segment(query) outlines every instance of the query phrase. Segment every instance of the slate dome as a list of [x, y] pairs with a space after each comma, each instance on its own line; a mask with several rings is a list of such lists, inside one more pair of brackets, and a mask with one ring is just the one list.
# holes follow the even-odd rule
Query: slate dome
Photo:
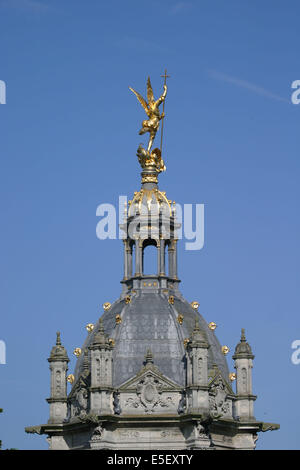
[[[142, 292], [131, 295], [129, 304], [122, 298], [113, 303], [109, 309], [102, 316], [104, 329], [109, 338], [114, 339], [113, 358], [113, 386], [117, 387], [136, 374], [141, 368], [145, 360], [145, 355], [148, 349], [152, 351], [154, 364], [170, 379], [181, 386], [186, 386], [185, 344], [184, 340], [190, 337], [194, 328], [196, 319], [198, 319], [200, 329], [204, 334], [209, 345], [208, 354], [208, 368], [212, 370], [214, 363], [218, 368], [227, 382], [229, 373], [226, 359], [221, 350], [221, 346], [214, 332], [209, 329], [205, 320], [181, 295], [173, 295], [173, 304], [169, 302], [170, 293], [149, 292], [151, 293]], [[99, 321], [93, 330], [88, 336], [82, 348], [83, 351], [92, 344], [95, 336], [99, 330]], [[75, 373], [75, 382], [83, 370], [83, 354], [78, 358]], [[121, 318], [121, 323], [115, 321], [118, 314]], [[181, 325], [178, 320], [179, 314], [183, 316]]]

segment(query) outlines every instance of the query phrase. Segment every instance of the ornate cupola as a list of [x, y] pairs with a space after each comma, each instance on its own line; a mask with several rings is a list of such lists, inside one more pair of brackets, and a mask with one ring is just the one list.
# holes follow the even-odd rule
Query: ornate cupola
[[[141, 160], [143, 166], [142, 177], [142, 183], [140, 191], [134, 193], [133, 198], [128, 202], [129, 208], [125, 212], [124, 223], [120, 226], [125, 235], [124, 242], [124, 263], [123, 294], [126, 295], [136, 291], [145, 292], [154, 291], [158, 292], [165, 289], [178, 289], [179, 280], [177, 276], [177, 231], [180, 226], [176, 221], [176, 208], [175, 203], [168, 199], [165, 192], [158, 189], [158, 173], [153, 160], [145, 161]], [[144, 254], [147, 247], [153, 245], [156, 249], [156, 271], [150, 274], [144, 272]], [[168, 272], [166, 267], [168, 264]]]
[[[232, 449], [254, 449], [258, 432], [278, 428], [278, 425], [258, 421], [254, 418], [251, 374], [253, 355], [243, 333], [234, 355], [236, 373], [229, 371], [226, 358], [229, 348], [220, 344], [215, 333], [217, 325], [214, 321], [206, 321], [200, 313], [198, 301], [188, 302], [180, 292], [177, 261], [177, 233], [180, 226], [176, 219], [176, 206], [158, 186], [158, 176], [166, 168], [159, 148], [151, 149], [164, 114], [159, 112], [159, 105], [164, 104], [167, 92], [166, 82], [161, 96], [155, 101], [150, 80], [147, 81], [147, 102], [139, 93], [132, 89], [149, 117], [143, 121], [140, 134], [149, 133], [149, 140], [146, 150], [141, 144], [137, 150], [138, 161], [141, 166], [141, 186], [126, 206], [122, 224], [124, 251], [124, 272], [121, 295], [113, 302], [104, 299], [102, 316], [87, 324], [87, 335], [82, 346], [74, 349], [77, 360], [74, 372], [68, 376], [70, 387], [68, 395], [65, 387], [68, 358], [59, 337], [49, 359], [51, 371], [50, 419], [47, 424], [29, 427], [25, 431], [47, 435], [51, 449]], [[150, 273], [145, 270], [145, 250], [150, 246], [154, 246], [155, 269]], [[232, 389], [237, 378], [237, 390]]]

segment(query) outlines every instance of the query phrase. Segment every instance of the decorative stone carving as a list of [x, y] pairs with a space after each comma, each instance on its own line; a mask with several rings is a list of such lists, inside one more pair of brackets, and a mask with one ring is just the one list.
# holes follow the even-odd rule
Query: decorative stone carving
[[140, 407], [144, 409], [147, 413], [152, 413], [158, 407], [163, 407], [168, 408], [176, 405], [172, 397], [168, 396], [164, 397], [162, 394], [164, 384], [150, 373], [144, 376], [138, 383], [136, 387], [136, 397], [129, 397], [125, 402], [125, 407], [131, 407], [136, 408]]
[[209, 392], [209, 400], [210, 410], [213, 417], [219, 417], [229, 412], [230, 410], [230, 405], [227, 399], [227, 395], [226, 386], [224, 382], [220, 376], [219, 376], [212, 385]]
[[186, 412], [186, 392], [184, 391], [182, 391], [182, 394], [179, 402], [178, 409], [178, 413], [181, 414]]
[[113, 395], [113, 409], [115, 414], [117, 415], [121, 414], [121, 409], [120, 405], [119, 394], [118, 392], [114, 392]]
[[131, 430], [120, 430], [119, 433], [122, 439], [123, 438], [135, 439], [139, 438], [140, 434], [139, 431]]
[[72, 400], [72, 415], [74, 416], [83, 417], [87, 414], [88, 402], [88, 391], [83, 386], [76, 391]]
[[95, 448], [97, 449], [98, 445], [103, 439], [104, 429], [101, 422], [95, 427], [95, 428], [92, 436], [90, 440], [90, 446], [92, 449]]

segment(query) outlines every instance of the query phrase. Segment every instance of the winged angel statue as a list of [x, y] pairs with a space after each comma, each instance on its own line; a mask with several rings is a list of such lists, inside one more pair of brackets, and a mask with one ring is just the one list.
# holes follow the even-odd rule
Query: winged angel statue
[[147, 120], [143, 120], [141, 129], [138, 135], [142, 135], [148, 131], [150, 135], [147, 150], [143, 149], [141, 145], [138, 150], [138, 154], [139, 160], [142, 166], [147, 166], [154, 163], [158, 171], [164, 171], [165, 167], [161, 158], [161, 153], [159, 149], [155, 149], [150, 153], [156, 134], [159, 129], [159, 121], [164, 118], [164, 112], [160, 114], [159, 108], [160, 104], [164, 102], [167, 92], [167, 87], [164, 83], [164, 90], [161, 96], [156, 100], [154, 99], [153, 90], [151, 84], [150, 77], [148, 77], [147, 84], [147, 94], [148, 104], [146, 101], [139, 93], [130, 87], [130, 90], [134, 93], [144, 109], [149, 119]]

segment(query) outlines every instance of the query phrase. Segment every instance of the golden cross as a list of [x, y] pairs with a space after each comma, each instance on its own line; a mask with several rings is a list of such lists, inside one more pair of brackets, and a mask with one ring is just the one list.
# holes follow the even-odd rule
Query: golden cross
[[165, 72], [164, 75], [161, 75], [162, 78], [164, 78], [164, 85], [166, 85], [166, 79], [171, 77], [168, 75], [167, 76], [167, 71], [165, 68]]
[[[163, 134], [163, 130], [164, 118], [162, 118], [161, 136], [161, 141], [160, 150], [162, 154], [162, 148]], [[171, 77], [168, 74], [167, 76], [167, 71], [165, 68], [165, 72], [164, 75], [161, 75], [162, 78], [164, 78], [164, 85], [166, 85], [166, 79]], [[165, 103], [165, 99], [163, 102], [163, 112], [164, 114]]]

